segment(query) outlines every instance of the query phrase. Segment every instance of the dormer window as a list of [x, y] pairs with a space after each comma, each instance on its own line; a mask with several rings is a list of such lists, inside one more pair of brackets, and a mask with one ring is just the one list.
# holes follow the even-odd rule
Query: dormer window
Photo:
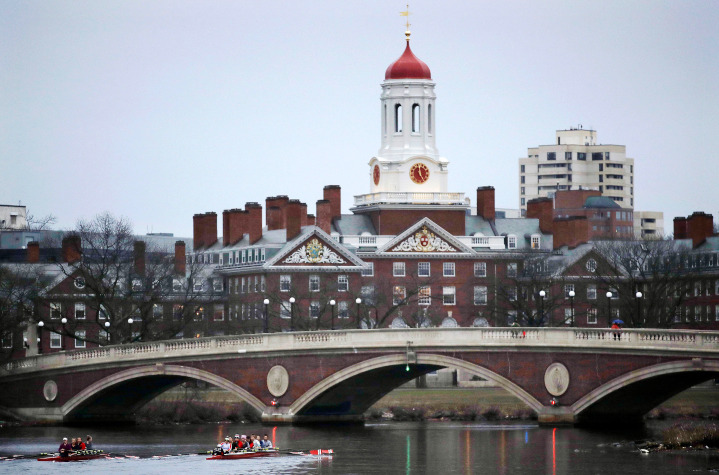
[[540, 249], [540, 243], [541, 245], [540, 236], [541, 235], [535, 234], [531, 236], [531, 248], [534, 249]]
[[508, 235], [507, 240], [507, 248], [510, 249], [516, 249], [517, 247], [517, 239], [515, 235]]

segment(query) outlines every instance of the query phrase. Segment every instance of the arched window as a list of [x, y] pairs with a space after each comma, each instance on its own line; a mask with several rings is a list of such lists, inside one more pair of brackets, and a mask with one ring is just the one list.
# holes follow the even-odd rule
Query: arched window
[[428, 125], [428, 133], [432, 134], [432, 106], [430, 103], [428, 106], [428, 115], [427, 119]]
[[412, 132], [416, 133], [420, 132], [420, 108], [419, 104], [413, 104], [412, 109]]
[[382, 130], [384, 135], [388, 134], [387, 133], [387, 105], [385, 104], [383, 109], [382, 122]]
[[395, 104], [395, 118], [394, 116], [395, 131], [396, 133], [401, 132], [402, 132], [402, 108], [401, 104]]

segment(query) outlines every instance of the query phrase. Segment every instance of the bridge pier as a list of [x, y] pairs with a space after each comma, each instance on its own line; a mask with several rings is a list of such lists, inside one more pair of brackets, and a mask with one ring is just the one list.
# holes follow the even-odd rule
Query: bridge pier
[[540, 426], [569, 425], [573, 425], [577, 422], [575, 413], [569, 407], [555, 406], [543, 406], [542, 408], [538, 413], [538, 422]]

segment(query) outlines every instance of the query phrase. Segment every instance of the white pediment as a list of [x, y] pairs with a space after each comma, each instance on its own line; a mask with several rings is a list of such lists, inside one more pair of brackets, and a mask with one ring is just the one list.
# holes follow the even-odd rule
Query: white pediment
[[428, 218], [424, 218], [387, 243], [382, 248], [378, 249], [378, 253], [426, 253], [449, 254], [476, 254], [473, 250], [462, 243], [451, 234]]

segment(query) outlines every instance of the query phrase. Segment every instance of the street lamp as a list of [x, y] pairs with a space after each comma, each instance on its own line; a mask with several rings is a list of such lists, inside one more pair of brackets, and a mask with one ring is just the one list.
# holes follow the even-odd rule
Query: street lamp
[[268, 307], [270, 302], [268, 298], [265, 298], [263, 302], [264, 304], [264, 333], [269, 333], [268, 316]]
[[331, 307], [331, 330], [334, 330], [334, 311], [336, 303], [337, 302], [333, 299], [331, 299], [329, 303]]
[[574, 309], [574, 299], [575, 295], [576, 295], [574, 290], [570, 290], [568, 296], [569, 294], [571, 309], [571, 326], [575, 326]]
[[643, 325], [643, 321], [641, 311], [641, 300], [643, 296], [643, 295], [641, 291], [637, 291], [635, 295], [637, 300], [637, 321], [638, 323], [641, 319]]
[[546, 295], [546, 293], [543, 289], [539, 291], [540, 303], [540, 319], [538, 323], [542, 325], [544, 312], [543, 308], [544, 304], [544, 299]]
[[290, 331], [294, 331], [294, 325], [293, 312], [294, 304], [296, 300], [293, 296], [289, 298], [290, 308]]
[[65, 342], [64, 341], [65, 325], [67, 322], [68, 321], [66, 317], [64, 317], [61, 319], [61, 323], [63, 327], [63, 332], [61, 335], [61, 348], [64, 349]]
[[357, 329], [361, 329], [361, 325], [360, 306], [362, 299], [358, 297], [357, 297], [355, 301], [357, 306], [357, 311], [356, 315], [357, 321]]
[[609, 323], [610, 325], [612, 320], [611, 305], [611, 300], [613, 296], [613, 294], [611, 291], [607, 291], [606, 294], [606, 295], [608, 302], [608, 315]]
[[38, 345], [38, 353], [42, 353], [42, 339], [41, 341], [42, 334], [42, 330], [44, 326], [44, 321], [40, 320], [37, 324], [38, 328], [38, 339], [37, 337]]

